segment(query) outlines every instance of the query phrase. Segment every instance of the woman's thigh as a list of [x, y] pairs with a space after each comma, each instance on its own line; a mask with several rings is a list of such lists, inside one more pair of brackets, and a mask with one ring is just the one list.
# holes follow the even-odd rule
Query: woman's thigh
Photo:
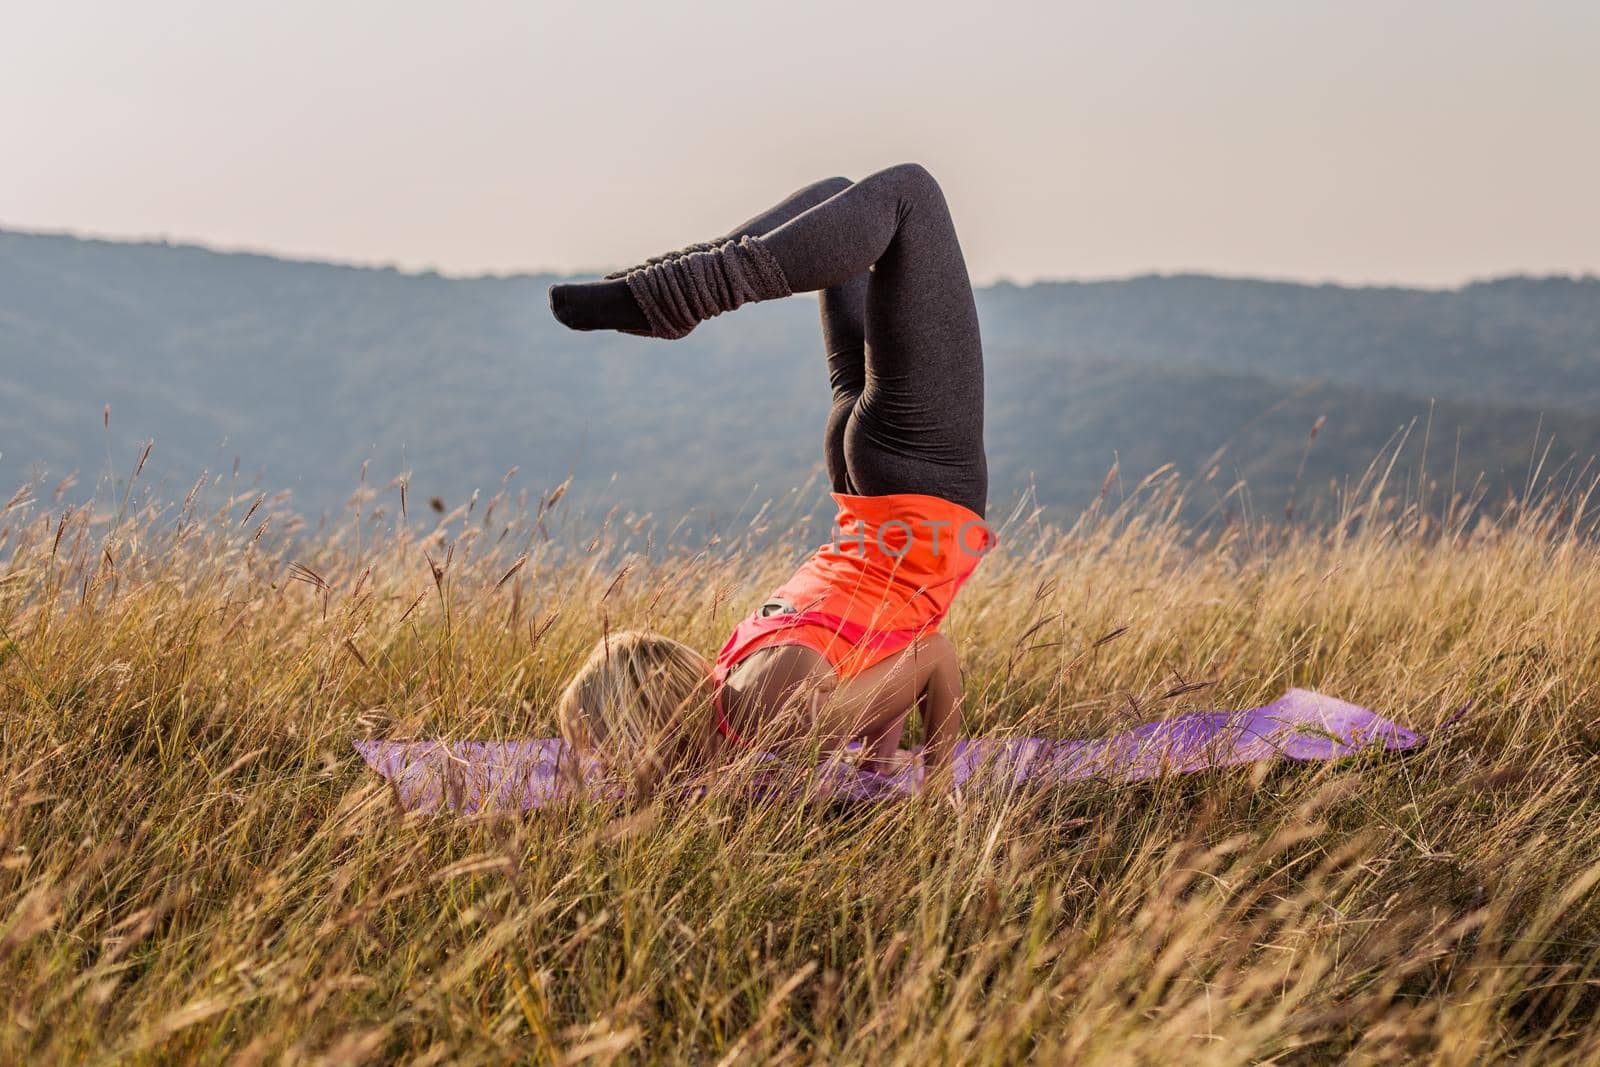
[[900, 217], [894, 239], [871, 269], [865, 301], [865, 381], [846, 428], [845, 445], [851, 480], [862, 493], [922, 492], [951, 499], [982, 515], [987, 493], [987, 473], [983, 439], [984, 363], [976, 306], [964, 258], [942, 190], [925, 168], [909, 164], [886, 172], [894, 178]]
[[940, 497], [968, 508], [981, 517], [986, 513], [988, 482], [981, 417], [941, 417], [942, 403], [910, 403], [865, 392], [850, 409], [842, 434], [844, 462], [853, 492], [864, 495], [918, 493]]

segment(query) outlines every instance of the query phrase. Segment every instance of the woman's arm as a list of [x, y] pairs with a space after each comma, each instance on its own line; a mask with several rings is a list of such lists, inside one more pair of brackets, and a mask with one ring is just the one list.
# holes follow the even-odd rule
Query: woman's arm
[[925, 732], [924, 779], [925, 787], [941, 790], [952, 785], [951, 773], [955, 745], [963, 730], [961, 703], [963, 691], [959, 660], [953, 645], [943, 638], [924, 689], [923, 711]]
[[953, 645], [943, 635], [935, 633], [841, 684], [826, 699], [825, 706], [817, 709], [817, 721], [834, 746], [854, 737], [866, 738], [870, 745], [891, 731], [896, 734], [911, 710], [921, 699], [926, 746], [924, 757], [927, 774], [934, 774], [948, 765], [963, 724], [960, 711], [961, 683], [959, 658]]

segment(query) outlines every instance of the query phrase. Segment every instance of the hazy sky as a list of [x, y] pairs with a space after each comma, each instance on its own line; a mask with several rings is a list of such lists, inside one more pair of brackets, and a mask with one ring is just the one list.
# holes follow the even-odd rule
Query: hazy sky
[[7, 2], [0, 32], [0, 226], [168, 239], [455, 273], [613, 267], [717, 233], [810, 179], [921, 160], [943, 181], [976, 280], [1114, 276], [1157, 269], [1441, 285], [1497, 273], [1600, 271], [1600, 3], [1397, 0], [1037, 3], [690, 2], [214, 2]]

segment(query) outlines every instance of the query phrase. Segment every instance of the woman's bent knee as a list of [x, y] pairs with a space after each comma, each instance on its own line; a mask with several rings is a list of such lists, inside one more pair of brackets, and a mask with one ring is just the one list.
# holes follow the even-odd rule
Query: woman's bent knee
[[883, 173], [891, 176], [900, 189], [902, 195], [917, 200], [926, 200], [936, 202], [943, 201], [943, 192], [938, 182], [927, 168], [920, 163], [908, 162], [895, 165], [886, 169]]

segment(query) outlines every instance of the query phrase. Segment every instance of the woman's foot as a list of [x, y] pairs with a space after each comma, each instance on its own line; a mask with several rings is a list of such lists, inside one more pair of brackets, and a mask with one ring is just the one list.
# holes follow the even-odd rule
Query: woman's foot
[[607, 329], [649, 335], [649, 322], [633, 296], [626, 281], [618, 279], [552, 285], [549, 289], [549, 304], [555, 318], [570, 329], [584, 331]]

